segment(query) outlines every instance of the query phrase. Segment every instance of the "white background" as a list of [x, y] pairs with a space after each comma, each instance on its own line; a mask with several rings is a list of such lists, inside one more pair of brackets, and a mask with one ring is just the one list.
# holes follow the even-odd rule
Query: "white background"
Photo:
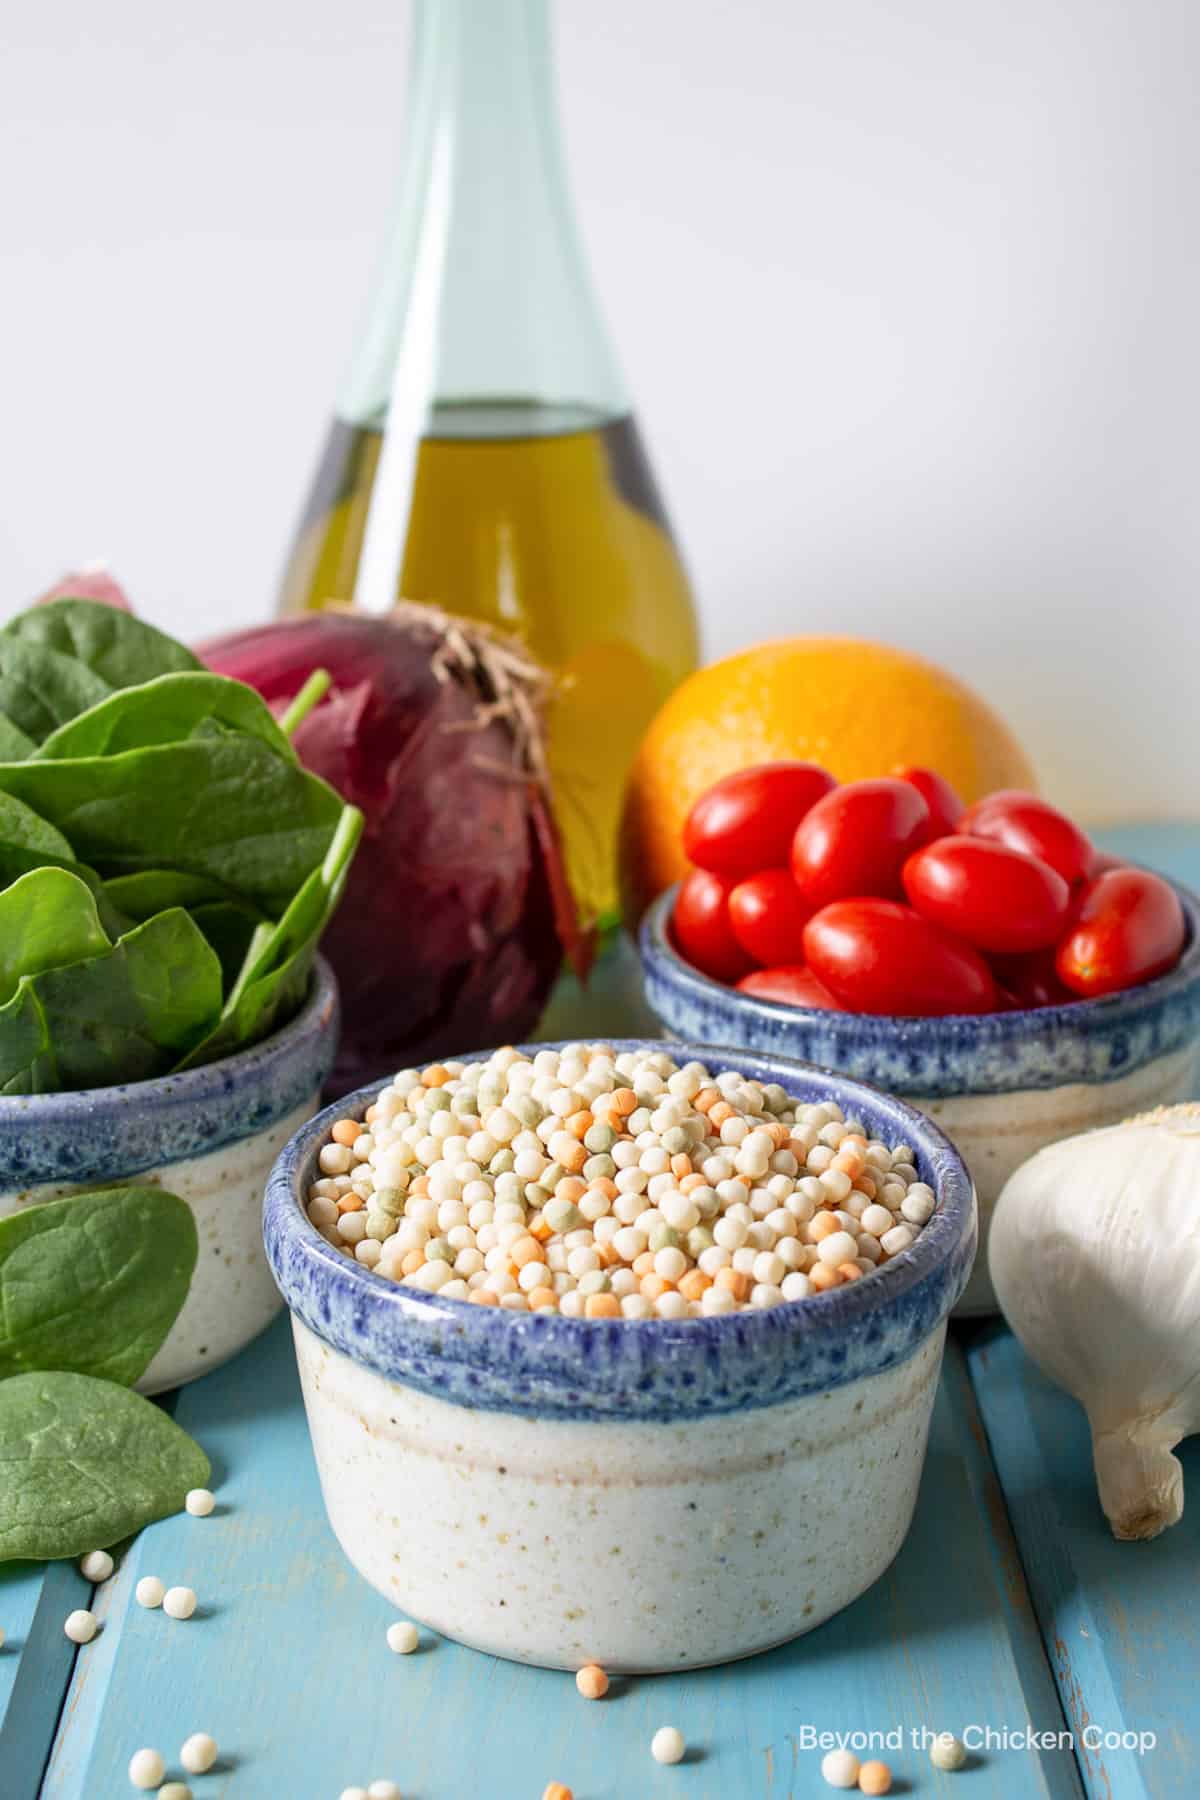
[[[933, 655], [979, 686], [1025, 737], [1050, 791], [1096, 818], [1198, 816], [1200, 629], [1200, 258], [1198, 254], [1200, 7], [1177, 0], [558, 0], [558, 59], [575, 194], [595, 275], [700, 594], [710, 654], [771, 633], [833, 630], [882, 637]], [[12, 611], [73, 562], [106, 557], [147, 615], [186, 637], [264, 616], [343, 366], [394, 192], [402, 139], [407, 10], [402, 0], [8, 1], [0, 74], [0, 612]]]

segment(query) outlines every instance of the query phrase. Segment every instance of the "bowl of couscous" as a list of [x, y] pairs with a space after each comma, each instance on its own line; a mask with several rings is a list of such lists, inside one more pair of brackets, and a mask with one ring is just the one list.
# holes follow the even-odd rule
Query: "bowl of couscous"
[[[646, 1671], [693, 1667], [752, 1654], [813, 1628], [865, 1590], [896, 1555], [912, 1517], [949, 1312], [964, 1288], [977, 1246], [976, 1206], [970, 1176], [952, 1144], [913, 1108], [865, 1085], [774, 1056], [648, 1041], [509, 1049], [412, 1071], [352, 1095], [299, 1130], [278, 1161], [264, 1201], [267, 1256], [291, 1315], [305, 1402], [328, 1518], [351, 1563], [397, 1606], [441, 1632], [487, 1652], [546, 1666]], [[854, 1496], [856, 1531], [844, 1531], [846, 1496]]]

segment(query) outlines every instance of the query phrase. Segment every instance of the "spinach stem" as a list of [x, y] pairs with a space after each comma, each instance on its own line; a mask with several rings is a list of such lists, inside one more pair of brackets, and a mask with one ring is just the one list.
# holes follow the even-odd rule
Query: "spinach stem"
[[324, 696], [332, 684], [332, 678], [328, 670], [318, 669], [312, 673], [279, 719], [280, 728], [286, 736], [291, 737], [302, 721]]

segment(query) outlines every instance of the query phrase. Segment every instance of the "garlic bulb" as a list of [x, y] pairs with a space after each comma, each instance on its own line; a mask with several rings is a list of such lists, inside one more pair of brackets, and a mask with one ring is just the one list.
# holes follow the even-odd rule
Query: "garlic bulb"
[[1200, 1426], [1200, 1106], [1180, 1104], [1053, 1144], [1019, 1167], [1002, 1190], [990, 1227], [990, 1273], [1002, 1310], [1026, 1350], [1048, 1376], [1081, 1401], [1089, 1417], [1100, 1502], [1118, 1539], [1150, 1539], [1180, 1519], [1183, 1508], [1182, 1469], [1172, 1449]]

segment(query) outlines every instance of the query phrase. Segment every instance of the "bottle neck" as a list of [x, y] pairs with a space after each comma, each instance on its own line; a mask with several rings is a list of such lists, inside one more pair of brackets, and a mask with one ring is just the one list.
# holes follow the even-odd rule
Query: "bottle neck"
[[512, 419], [527, 416], [531, 430], [569, 428], [626, 410], [623, 390], [596, 307], [571, 212], [556, 108], [546, 0], [416, 0], [404, 172], [396, 224], [340, 410], [354, 424], [388, 424], [409, 431], [513, 432]]

